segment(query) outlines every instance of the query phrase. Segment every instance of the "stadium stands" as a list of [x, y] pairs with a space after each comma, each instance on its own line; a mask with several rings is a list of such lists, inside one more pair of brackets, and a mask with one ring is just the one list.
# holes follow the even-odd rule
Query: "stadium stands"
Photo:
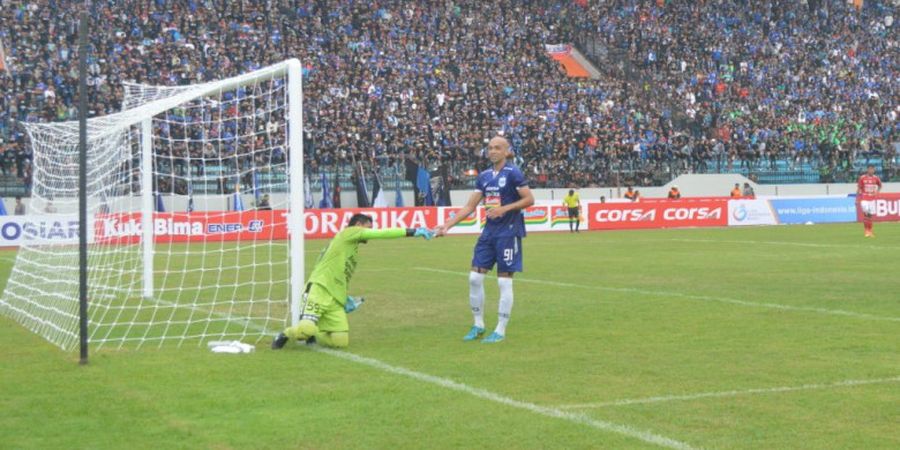
[[[808, 1], [805, 8], [791, 1], [747, 2], [732, 0], [717, 2], [617, 0], [604, 2], [477, 0], [412, 3], [397, 0], [368, 4], [346, 0], [206, 2], [192, 0], [92, 1], [104, 25], [93, 29], [89, 84], [92, 116], [119, 110], [122, 80], [169, 85], [197, 83], [242, 73], [294, 56], [305, 63], [306, 141], [310, 171], [346, 172], [351, 153], [371, 166], [394, 171], [408, 154], [429, 165], [446, 164], [458, 175], [478, 162], [485, 137], [499, 130], [507, 134], [535, 186], [603, 186], [627, 183], [662, 184], [681, 173], [740, 172], [762, 182], [850, 181], [867, 161], [880, 165], [884, 179], [893, 177], [899, 151], [897, 27], [885, 19], [898, 10], [888, 1], [866, 1], [860, 10], [842, 0]], [[10, 72], [0, 72], [0, 167], [27, 186], [30, 171], [27, 144], [18, 121], [72, 120], [75, 116], [76, 58], [75, 20], [81, 1], [32, 0], [0, 10], [0, 31]], [[545, 51], [545, 44], [574, 43], [605, 73], [600, 79], [571, 78]]]

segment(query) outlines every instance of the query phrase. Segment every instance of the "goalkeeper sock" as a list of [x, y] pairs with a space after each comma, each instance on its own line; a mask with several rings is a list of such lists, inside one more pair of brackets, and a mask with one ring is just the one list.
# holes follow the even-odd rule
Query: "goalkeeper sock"
[[470, 306], [474, 319], [474, 325], [480, 328], [484, 328], [484, 313], [483, 309], [484, 303], [484, 289], [483, 284], [485, 276], [484, 274], [472, 271], [469, 276], [470, 298]]
[[498, 323], [495, 332], [501, 335], [506, 335], [506, 327], [509, 320], [514, 301], [513, 296], [513, 278], [502, 278], [502, 277], [498, 279], [498, 283], [500, 294], [498, 313]]

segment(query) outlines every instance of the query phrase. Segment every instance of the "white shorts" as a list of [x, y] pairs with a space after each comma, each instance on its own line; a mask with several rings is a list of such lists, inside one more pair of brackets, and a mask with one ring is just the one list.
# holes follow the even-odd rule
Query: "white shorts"
[[865, 214], [874, 215], [876, 210], [876, 202], [873, 200], [862, 200], [860, 204], [861, 211]]

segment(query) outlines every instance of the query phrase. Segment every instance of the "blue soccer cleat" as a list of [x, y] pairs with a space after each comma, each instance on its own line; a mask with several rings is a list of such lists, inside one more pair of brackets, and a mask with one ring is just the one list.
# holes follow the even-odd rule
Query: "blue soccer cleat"
[[481, 337], [485, 332], [484, 328], [479, 327], [475, 326], [472, 326], [468, 333], [464, 336], [463, 341], [473, 341]]
[[505, 336], [500, 334], [496, 332], [492, 332], [488, 337], [482, 340], [482, 343], [496, 343], [500, 342], [504, 340]]

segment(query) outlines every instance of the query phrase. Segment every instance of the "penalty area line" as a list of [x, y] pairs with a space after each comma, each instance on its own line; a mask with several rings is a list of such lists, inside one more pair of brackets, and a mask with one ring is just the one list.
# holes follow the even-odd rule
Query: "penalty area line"
[[831, 383], [807, 384], [796, 386], [785, 386], [779, 387], [699, 393], [682, 395], [670, 395], [641, 398], [626, 399], [604, 402], [561, 405], [555, 407], [560, 410], [581, 409], [587, 409], [640, 404], [648, 404], [675, 401], [687, 401], [699, 399], [731, 397], [740, 396], [814, 390], [820, 390], [876, 384], [895, 383], [900, 382], [900, 376], [895, 377], [857, 380], [845, 380]]
[[[792, 306], [774, 303], [755, 302], [723, 297], [687, 294], [676, 292], [651, 290], [622, 287], [612, 287], [561, 282], [516, 277], [515, 281], [520, 282], [565, 287], [570, 287], [611, 292], [628, 293], [706, 301], [711, 301], [751, 307], [776, 309], [788, 311], [807, 312], [851, 317], [870, 320], [900, 322], [900, 317], [881, 316], [842, 310], [812, 307]], [[463, 272], [431, 268], [416, 267], [414, 270], [462, 276], [468, 276], [468, 272]]]
[[427, 374], [388, 364], [379, 360], [347, 352], [318, 347], [314, 350], [342, 359], [364, 365], [383, 371], [470, 395], [504, 405], [549, 417], [564, 420], [596, 429], [615, 433], [639, 440], [662, 447], [676, 449], [692, 449], [690, 445], [673, 439], [650, 432], [634, 428], [630, 426], [594, 419], [584, 414], [571, 412], [513, 399], [484, 389], [474, 387], [445, 378]]
[[[582, 413], [576, 413], [517, 400], [482, 389], [473, 387], [449, 379], [423, 373], [392, 365], [376, 359], [362, 356], [346, 351], [341, 351], [325, 348], [317, 345], [311, 347], [314, 351], [355, 363], [365, 365], [389, 373], [402, 376], [498, 403], [531, 412], [548, 417], [560, 419], [604, 431], [612, 432], [665, 448], [684, 450], [691, 450], [695, 448], [688, 444], [647, 431], [641, 430], [630, 426], [594, 419]], [[263, 333], [267, 333], [267, 329], [249, 320], [236, 320], [228, 317], [229, 321], [234, 321]], [[199, 310], [211, 312], [202, 308], [195, 307]]]

